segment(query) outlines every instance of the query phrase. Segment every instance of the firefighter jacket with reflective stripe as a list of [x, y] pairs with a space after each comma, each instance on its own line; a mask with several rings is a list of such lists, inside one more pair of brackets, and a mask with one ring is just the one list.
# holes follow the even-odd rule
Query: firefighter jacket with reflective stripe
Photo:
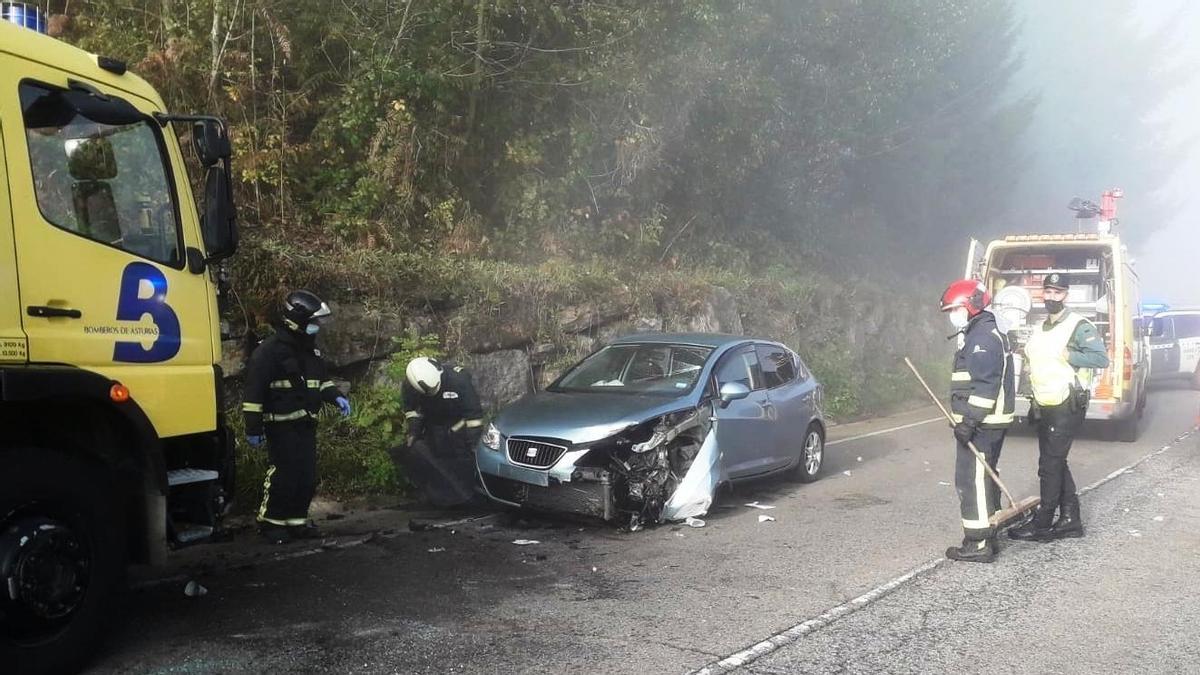
[[1043, 406], [1059, 405], [1067, 400], [1073, 387], [1090, 390], [1094, 369], [1108, 367], [1108, 358], [1104, 344], [1093, 324], [1078, 314], [1068, 311], [1054, 324], [1049, 319], [1033, 332], [1025, 347], [1025, 354], [1029, 364], [1030, 382], [1035, 402]]
[[1012, 357], [1007, 338], [999, 332], [993, 315], [987, 310], [975, 316], [964, 331], [963, 345], [955, 355], [951, 380], [951, 409], [954, 422], [960, 422], [965, 418], [974, 420], [983, 428], [1004, 428], [1012, 423], [1015, 404], [1015, 381]]
[[453, 431], [458, 431], [464, 428], [477, 428], [483, 425], [483, 412], [478, 393], [469, 374], [460, 366], [446, 366], [442, 374], [440, 387], [435, 394], [427, 396], [419, 392], [406, 381], [402, 387], [402, 402], [406, 417], [410, 420], [420, 419], [426, 426], [436, 426], [449, 428]]
[[246, 368], [243, 411], [247, 435], [262, 435], [263, 424], [304, 420], [315, 420], [322, 404], [332, 403], [343, 394], [328, 377], [326, 366], [312, 338], [298, 335], [288, 330], [281, 330], [264, 340], [255, 350]]

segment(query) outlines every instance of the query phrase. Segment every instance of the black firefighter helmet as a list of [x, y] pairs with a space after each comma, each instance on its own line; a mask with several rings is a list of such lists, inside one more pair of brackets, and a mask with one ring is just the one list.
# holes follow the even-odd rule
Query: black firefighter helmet
[[288, 294], [283, 302], [281, 314], [284, 327], [294, 332], [302, 334], [309, 333], [308, 328], [310, 324], [317, 325], [325, 318], [331, 316], [331, 311], [327, 304], [309, 290], [297, 290]]

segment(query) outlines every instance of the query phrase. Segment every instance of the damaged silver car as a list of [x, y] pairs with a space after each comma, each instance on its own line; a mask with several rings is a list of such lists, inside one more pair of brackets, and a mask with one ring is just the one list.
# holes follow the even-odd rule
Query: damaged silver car
[[635, 529], [647, 523], [682, 520], [706, 513], [722, 483], [787, 471], [806, 483], [818, 478], [824, 456], [825, 424], [821, 413], [822, 389], [798, 355], [779, 343], [738, 336], [710, 334], [648, 334], [622, 338], [583, 359], [543, 392], [526, 397], [504, 410], [484, 434], [475, 454], [482, 484], [490, 499], [513, 506], [594, 516]]

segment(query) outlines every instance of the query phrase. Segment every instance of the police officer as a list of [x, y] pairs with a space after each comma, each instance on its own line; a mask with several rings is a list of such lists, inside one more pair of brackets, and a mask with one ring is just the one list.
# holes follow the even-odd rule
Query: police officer
[[1065, 307], [1070, 281], [1066, 274], [1052, 273], [1043, 278], [1044, 301], [1048, 317], [1027, 342], [1024, 349], [1032, 392], [1031, 417], [1037, 417], [1039, 448], [1040, 505], [1029, 522], [1008, 532], [1013, 539], [1044, 541], [1083, 536], [1078, 494], [1067, 461], [1072, 442], [1086, 415], [1094, 369], [1107, 368], [1109, 361], [1104, 342], [1091, 322]]
[[433, 358], [417, 357], [406, 366], [406, 379], [402, 387], [402, 404], [408, 424], [407, 447], [401, 449], [397, 461], [404, 466], [408, 477], [434, 505], [442, 507], [461, 506], [477, 500], [474, 448], [483, 430], [483, 412], [478, 394], [470, 376], [461, 366], [445, 366]]
[[995, 317], [988, 309], [990, 298], [981, 282], [968, 279], [953, 282], [942, 295], [941, 308], [963, 339], [954, 359], [951, 381], [951, 409], [957, 446], [955, 480], [965, 538], [960, 546], [947, 548], [946, 555], [950, 559], [977, 562], [992, 562], [998, 552], [994, 530], [988, 518], [999, 508], [999, 487], [990, 479], [984, 466], [966, 444], [973, 443], [992, 468], [996, 468], [1007, 431], [1012, 422], [1015, 405], [1013, 362], [1007, 339], [997, 328]]
[[253, 353], [246, 369], [243, 410], [247, 440], [252, 447], [259, 447], [266, 443], [270, 464], [265, 478], [263, 499], [257, 517], [262, 534], [273, 543], [283, 543], [291, 539], [317, 536], [316, 528], [308, 519], [308, 510], [316, 488], [316, 436], [317, 416], [322, 404], [336, 405], [344, 417], [352, 412], [349, 401], [327, 376], [327, 368], [314, 342], [322, 324], [332, 314], [327, 304], [308, 290], [299, 290], [288, 294], [283, 304], [277, 332], [262, 342]]

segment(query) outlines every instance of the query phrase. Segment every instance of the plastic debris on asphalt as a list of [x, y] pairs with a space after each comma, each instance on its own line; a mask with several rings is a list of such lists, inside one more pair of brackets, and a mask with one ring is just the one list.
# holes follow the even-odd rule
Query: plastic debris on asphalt
[[685, 521], [686, 525], [693, 528], [701, 528], [706, 526], [706, 522], [700, 519], [692, 517], [688, 517]]
[[939, 481], [939, 485], [942, 486], [951, 486], [951, 483], [946, 481]]
[[594, 566], [592, 568], [592, 572], [594, 573], [598, 572], [598, 568]]
[[1129, 534], [1134, 537], [1140, 537], [1142, 536], [1139, 530], [1129, 530]]
[[1164, 516], [1159, 515], [1161, 516], [1156, 516], [1152, 519], [1156, 522], [1163, 522], [1164, 520]]
[[521, 539], [515, 539], [512, 543], [519, 546], [536, 545], [541, 543], [537, 540]]
[[428, 550], [429, 553], [436, 553], [443, 552], [447, 549], [441, 547], [438, 547], [429, 549]]
[[774, 509], [776, 506], [768, 505], [762, 505], [757, 501], [745, 504], [746, 507], [754, 508], [764, 510]]
[[190, 580], [186, 585], [184, 590], [184, 594], [189, 597], [197, 597], [206, 595], [208, 593], [208, 589], [194, 580]]
[[860, 456], [858, 456], [857, 459], [858, 462], [862, 462], [863, 460], [864, 459]]
[[775, 522], [776, 520], [774, 517], [766, 515], [758, 515], [758, 523], [769, 522]]
[[848, 476], [848, 477], [852, 475], [852, 472], [849, 470], [845, 470], [847, 471], [843, 471], [843, 475]]

